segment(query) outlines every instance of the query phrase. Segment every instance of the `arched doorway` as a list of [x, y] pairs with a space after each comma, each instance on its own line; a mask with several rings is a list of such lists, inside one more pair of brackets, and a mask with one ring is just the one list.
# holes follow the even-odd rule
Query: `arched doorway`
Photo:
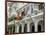
[[30, 32], [34, 32], [35, 31], [35, 27], [33, 21], [30, 25]]
[[22, 28], [20, 24], [19, 29], [19, 33], [21, 33]]
[[38, 25], [38, 32], [41, 32], [41, 25]]
[[27, 24], [25, 24], [24, 29], [24, 33], [28, 32], [27, 31]]
[[42, 20], [38, 22], [38, 32], [40, 32], [44, 31], [44, 21]]
[[32, 27], [32, 32], [34, 32], [34, 24]]
[[13, 33], [15, 33], [15, 25], [13, 25]]

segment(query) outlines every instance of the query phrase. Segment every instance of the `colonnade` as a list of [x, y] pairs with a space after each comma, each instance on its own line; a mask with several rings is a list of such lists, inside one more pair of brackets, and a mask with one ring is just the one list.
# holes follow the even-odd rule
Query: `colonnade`
[[[15, 32], [18, 33], [19, 33], [19, 26], [21, 25], [21, 33], [24, 33], [24, 29], [25, 25], [26, 24], [27, 29], [26, 27], [26, 32], [38, 32], [38, 23], [36, 22], [34, 23], [25, 23], [25, 24], [21, 23], [23, 24], [18, 25], [20, 24], [16, 25], [15, 23], [16, 28], [14, 29], [16, 29]], [[41, 31], [43, 31], [43, 24], [41, 27]], [[32, 31], [32, 26], [34, 26], [33, 30], [35, 31]]]

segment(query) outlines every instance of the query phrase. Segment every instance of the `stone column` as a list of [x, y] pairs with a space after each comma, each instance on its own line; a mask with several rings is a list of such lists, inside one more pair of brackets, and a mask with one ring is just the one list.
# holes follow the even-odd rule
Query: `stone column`
[[27, 23], [27, 32], [30, 32], [30, 25], [31, 24]]
[[35, 32], [38, 32], [38, 23], [37, 22], [33, 23], [35, 24]]
[[19, 33], [19, 26], [17, 26], [16, 31], [16, 33]]
[[24, 31], [24, 24], [22, 24], [22, 34]]
[[45, 31], [42, 29], [44, 29], [42, 24], [41, 27], [41, 31]]
[[17, 33], [19, 33], [19, 26], [17, 26]]
[[13, 25], [12, 27], [12, 34], [13, 32]]
[[19, 25], [16, 24], [15, 27], [15, 33], [19, 33]]

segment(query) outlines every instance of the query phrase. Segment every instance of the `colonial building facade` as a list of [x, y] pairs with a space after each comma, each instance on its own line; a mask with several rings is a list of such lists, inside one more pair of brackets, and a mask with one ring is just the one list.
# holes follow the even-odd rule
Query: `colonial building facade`
[[[14, 18], [9, 21], [9, 19], [8, 19], [8, 23], [7, 23], [7, 31], [8, 33], [32, 33], [32, 32], [44, 32], [44, 16], [43, 16], [44, 15], [44, 4], [41, 3], [41, 4], [36, 4], [36, 3], [12, 3], [12, 4], [11, 3], [8, 3], [7, 5], [10, 6], [10, 4], [11, 4], [11, 12], [10, 11], [8, 12], [8, 18], [11, 18], [11, 16], [16, 18]], [[17, 6], [17, 9], [13, 7], [16, 7]], [[9, 9], [10, 7], [8, 7]], [[14, 9], [16, 9], [15, 11]], [[41, 6], [41, 8], [40, 7]], [[43, 7], [43, 8], [42, 7]], [[39, 8], [40, 8], [40, 9]], [[18, 14], [18, 15], [17, 14]], [[18, 17], [17, 17], [18, 16]]]

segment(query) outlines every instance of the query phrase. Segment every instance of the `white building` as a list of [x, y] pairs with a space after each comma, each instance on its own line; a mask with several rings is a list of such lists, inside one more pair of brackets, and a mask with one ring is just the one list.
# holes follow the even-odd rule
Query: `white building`
[[[22, 16], [22, 19], [21, 20], [16, 20], [16, 19], [14, 19], [13, 20], [7, 23], [7, 30], [9, 33], [43, 32], [44, 31], [44, 16], [43, 15], [44, 15], [44, 11], [43, 10], [44, 8], [39, 10], [39, 6], [40, 4], [35, 4], [35, 3], [13, 3], [11, 8], [12, 8], [12, 13], [11, 14], [10, 13], [8, 15], [10, 14], [10, 17], [8, 16], [8, 18], [10, 18], [11, 16], [14, 16], [14, 17], [17, 16], [16, 14], [18, 14], [19, 13], [19, 16]], [[16, 10], [14, 10], [15, 4], [17, 4], [16, 6], [18, 7]], [[25, 13], [25, 15], [21, 15], [22, 12], [24, 12]], [[13, 8], [12, 7], [13, 7]], [[17, 12], [16, 12], [17, 11]], [[8, 20], [9, 20], [9, 19]]]

